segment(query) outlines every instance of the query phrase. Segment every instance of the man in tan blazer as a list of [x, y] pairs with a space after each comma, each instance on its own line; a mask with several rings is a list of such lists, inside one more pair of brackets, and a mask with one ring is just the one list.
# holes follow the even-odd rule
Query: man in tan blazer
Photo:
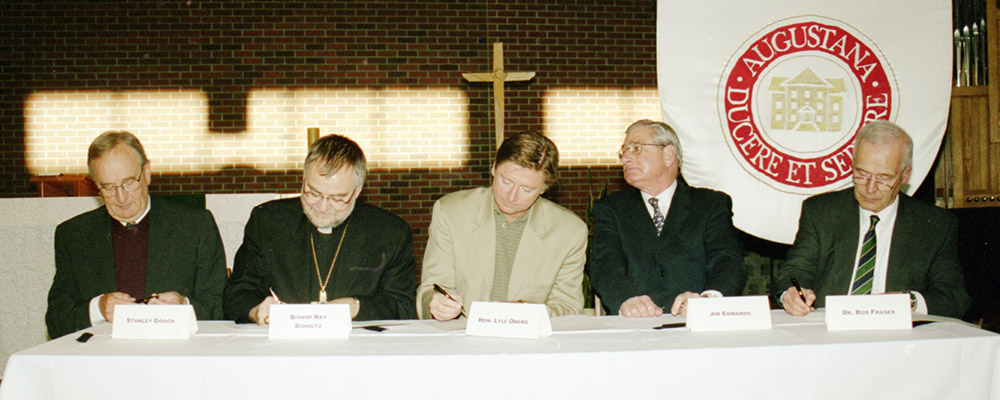
[[[539, 196], [555, 182], [558, 163], [558, 151], [551, 140], [536, 132], [518, 133], [504, 141], [497, 153], [491, 173], [493, 177], [491, 188], [468, 189], [444, 196], [435, 203], [423, 262], [421, 282], [417, 292], [418, 317], [448, 320], [458, 317], [472, 301], [520, 301], [545, 304], [550, 316], [577, 314], [581, 312], [583, 304], [581, 285], [586, 251], [587, 225], [572, 212]], [[435, 283], [443, 288], [447, 295], [434, 291]]]

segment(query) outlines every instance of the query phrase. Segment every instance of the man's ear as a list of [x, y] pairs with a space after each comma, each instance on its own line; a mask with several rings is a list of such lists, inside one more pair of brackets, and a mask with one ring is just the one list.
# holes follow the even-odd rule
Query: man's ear
[[665, 166], [670, 166], [676, 163], [676, 151], [674, 145], [668, 145], [663, 148], [663, 159]]

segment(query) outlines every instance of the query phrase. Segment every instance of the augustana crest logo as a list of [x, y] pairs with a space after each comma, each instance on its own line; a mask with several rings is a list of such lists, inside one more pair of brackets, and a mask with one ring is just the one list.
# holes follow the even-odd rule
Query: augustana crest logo
[[852, 141], [864, 122], [877, 119], [892, 120], [899, 105], [895, 77], [875, 43], [844, 22], [810, 15], [781, 20], [763, 29], [748, 39], [732, 54], [720, 81], [718, 99], [720, 121], [730, 149], [745, 170], [759, 180], [781, 191], [808, 194], [829, 190], [833, 186], [843, 186], [851, 176]]

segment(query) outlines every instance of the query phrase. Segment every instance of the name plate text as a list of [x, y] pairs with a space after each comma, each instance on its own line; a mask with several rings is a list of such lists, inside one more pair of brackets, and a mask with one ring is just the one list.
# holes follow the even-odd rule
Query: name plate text
[[910, 305], [910, 298], [908, 294], [881, 294], [879, 295], [860, 295], [850, 296], [846, 295], [826, 296], [825, 317], [828, 330], [871, 330], [912, 329], [912, 315]]
[[772, 329], [771, 318], [767, 296], [734, 296], [732, 297], [710, 298], [701, 297], [688, 299], [687, 310], [687, 326], [693, 331], [719, 331], [742, 330], [753, 330]]
[[535, 339], [545, 338], [551, 335], [552, 331], [547, 309], [544, 304], [539, 304], [475, 301], [471, 307], [465, 333], [470, 336], [479, 336], [512, 338]]
[[190, 339], [198, 330], [197, 322], [193, 308], [190, 304], [184, 305], [154, 305], [132, 304], [120, 304], [115, 306], [114, 319], [112, 326], [112, 339]]
[[346, 304], [272, 304], [270, 308], [269, 323], [269, 339], [348, 339], [352, 328], [350, 310], [350, 306]]

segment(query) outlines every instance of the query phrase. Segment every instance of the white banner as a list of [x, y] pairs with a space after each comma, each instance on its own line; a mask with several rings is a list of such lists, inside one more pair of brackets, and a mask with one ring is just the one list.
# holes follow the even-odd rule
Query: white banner
[[913, 171], [904, 192], [913, 194], [933, 164], [945, 130], [950, 102], [952, 48], [951, 3], [944, 0], [843, 0], [834, 2], [815, 0], [698, 0], [658, 0], [657, 49], [659, 93], [664, 120], [680, 135], [684, 159], [682, 174], [691, 185], [722, 190], [733, 197], [734, 224], [743, 231], [775, 242], [790, 243], [794, 240], [802, 200], [811, 195], [851, 186], [853, 139], [864, 122], [876, 119], [891, 120], [906, 130], [914, 140]]

